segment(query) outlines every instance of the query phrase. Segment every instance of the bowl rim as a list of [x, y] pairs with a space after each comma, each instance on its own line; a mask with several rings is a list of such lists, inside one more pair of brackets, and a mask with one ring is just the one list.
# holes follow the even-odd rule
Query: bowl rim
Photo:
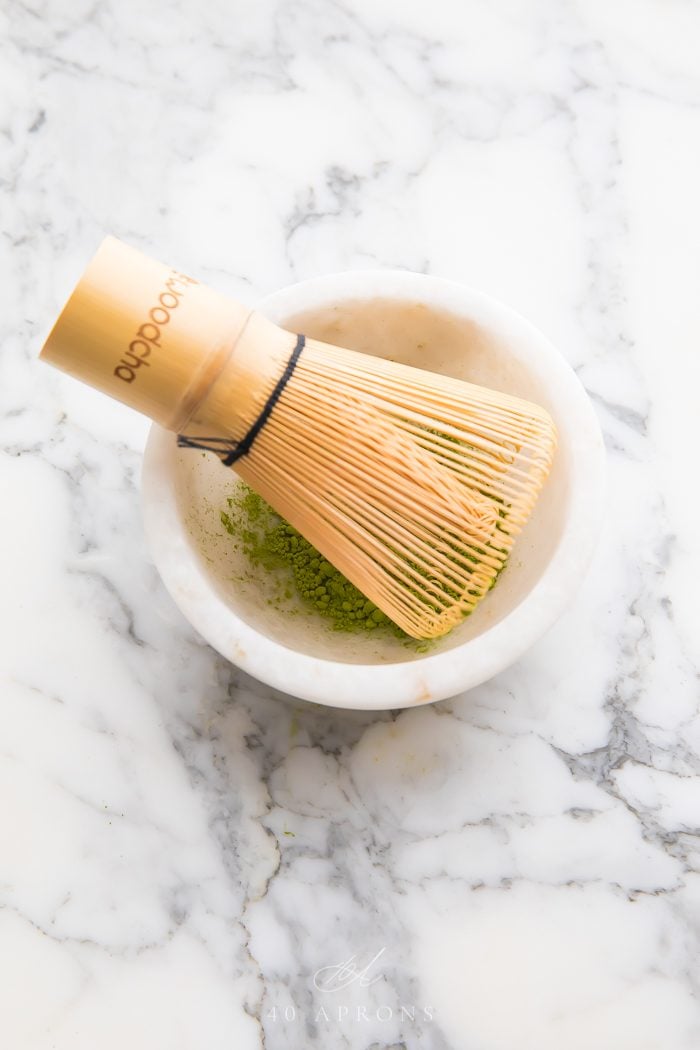
[[539, 379], [554, 382], [570, 442], [572, 475], [562, 533], [552, 556], [535, 585], [509, 613], [479, 635], [445, 652], [421, 655], [408, 662], [379, 664], [349, 663], [305, 654], [267, 637], [238, 616], [213, 588], [189, 541], [185, 524], [179, 513], [175, 477], [177, 449], [174, 435], [153, 424], [146, 444], [142, 475], [142, 505], [147, 542], [158, 572], [180, 611], [210, 645], [235, 665], [270, 686], [292, 696], [329, 706], [349, 709], [382, 710], [434, 702], [474, 688], [515, 662], [550, 628], [566, 608], [583, 579], [594, 551], [603, 511], [605, 462], [602, 434], [591, 402], [571, 366], [546, 336], [515, 310], [473, 287], [438, 277], [387, 268], [338, 272], [297, 282], [265, 297], [255, 308], [277, 322], [296, 313], [337, 302], [381, 297], [415, 299], [483, 323], [506, 339], [517, 335], [517, 348], [529, 347], [525, 359], [531, 368], [534, 353]]

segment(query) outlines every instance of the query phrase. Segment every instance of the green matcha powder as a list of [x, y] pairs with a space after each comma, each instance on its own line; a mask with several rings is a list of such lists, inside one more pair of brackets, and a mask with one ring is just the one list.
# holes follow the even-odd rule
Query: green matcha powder
[[[220, 515], [223, 526], [240, 546], [253, 567], [269, 571], [286, 570], [287, 579], [303, 602], [327, 620], [334, 630], [349, 632], [371, 632], [394, 636], [417, 652], [426, 652], [432, 642], [412, 638], [396, 625], [329, 562], [292, 526], [278, 515], [261, 497], [246, 485], [241, 483], [234, 494], [227, 499], [228, 510], [222, 510]], [[291, 598], [294, 592], [288, 585], [283, 593], [283, 598]]]

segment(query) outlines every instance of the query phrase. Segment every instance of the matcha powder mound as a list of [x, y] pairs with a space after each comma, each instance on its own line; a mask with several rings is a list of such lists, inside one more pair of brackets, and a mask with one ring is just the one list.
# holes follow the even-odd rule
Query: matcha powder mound
[[[405, 641], [420, 652], [428, 650], [429, 643], [414, 640], [396, 625], [329, 562], [292, 526], [281, 518], [264, 500], [246, 485], [241, 484], [233, 497], [228, 497], [228, 511], [221, 511], [221, 522], [231, 536], [240, 543], [252, 566], [269, 570], [286, 568], [290, 574], [294, 589], [302, 600], [330, 622], [335, 630], [351, 632], [384, 630]], [[289, 589], [284, 596], [292, 597]]]

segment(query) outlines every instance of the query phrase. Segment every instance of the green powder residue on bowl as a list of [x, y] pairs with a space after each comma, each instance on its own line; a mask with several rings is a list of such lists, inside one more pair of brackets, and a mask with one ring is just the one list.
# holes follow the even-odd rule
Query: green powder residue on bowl
[[[412, 638], [396, 625], [329, 562], [292, 526], [278, 515], [261, 497], [242, 482], [227, 500], [228, 510], [221, 510], [221, 524], [240, 546], [254, 569], [286, 571], [294, 590], [308, 608], [313, 609], [337, 631], [382, 633], [392, 635], [417, 652], [427, 652], [432, 642]], [[288, 586], [284, 596], [291, 599], [292, 593]]]

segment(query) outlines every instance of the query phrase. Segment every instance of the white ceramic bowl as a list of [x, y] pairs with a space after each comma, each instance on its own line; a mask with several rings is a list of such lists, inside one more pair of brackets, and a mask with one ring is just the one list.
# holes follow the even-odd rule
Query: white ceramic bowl
[[[444, 341], [433, 344], [429, 360], [419, 359], [424, 366], [534, 400], [550, 410], [558, 427], [559, 443], [553, 471], [496, 587], [466, 621], [422, 655], [395, 638], [379, 639], [372, 633], [352, 635], [331, 631], [315, 613], [290, 616], [268, 604], [260, 581], [240, 582], [245, 569], [219, 519], [236, 478], [212, 455], [177, 449], [175, 437], [154, 425], [146, 449], [143, 476], [143, 501], [146, 527], [153, 558], [169, 592], [188, 620], [215, 649], [253, 676], [289, 694], [331, 706], [365, 709], [397, 708], [435, 701], [474, 687], [516, 661], [559, 617], [580, 583], [592, 553], [602, 510], [604, 462], [601, 434], [590, 403], [578, 379], [559, 352], [531, 324], [510, 309], [477, 291], [439, 278], [396, 271], [360, 271], [327, 276], [300, 283], [269, 296], [257, 308], [273, 320], [293, 330], [302, 314], [305, 334], [315, 336], [313, 315], [337, 306], [346, 318], [360, 304], [386, 299], [388, 317], [398, 304], [421, 304], [432, 326], [443, 324]], [[414, 363], [418, 332], [394, 324], [397, 357]], [[458, 346], [448, 352], [441, 348], [457, 333]], [[360, 332], [353, 348], [364, 349]]]

